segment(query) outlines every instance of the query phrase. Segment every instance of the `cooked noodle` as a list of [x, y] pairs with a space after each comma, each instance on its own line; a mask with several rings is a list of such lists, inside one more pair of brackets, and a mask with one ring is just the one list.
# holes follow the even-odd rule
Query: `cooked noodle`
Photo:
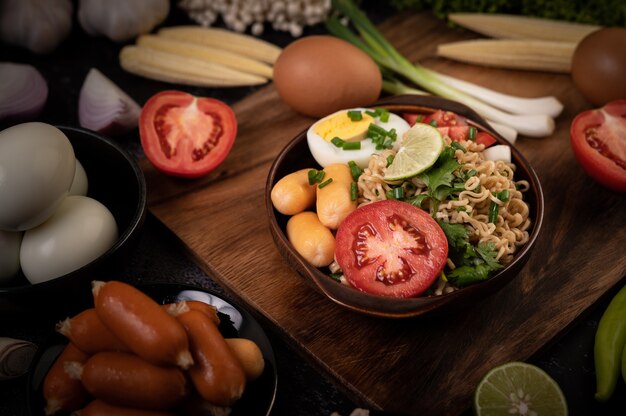
[[[514, 181], [515, 164], [505, 162], [485, 160], [483, 155], [484, 145], [471, 141], [463, 143], [467, 151], [455, 150], [455, 157], [461, 165], [460, 170], [468, 172], [474, 170], [478, 173], [465, 181], [464, 190], [458, 194], [458, 198], [442, 201], [437, 208], [437, 212], [433, 213], [434, 204], [429, 205], [427, 198], [422, 205], [436, 218], [449, 223], [458, 223], [466, 225], [470, 231], [470, 241], [474, 244], [485, 242], [493, 243], [497, 254], [496, 258], [505, 266], [510, 263], [518, 249], [529, 240], [529, 229], [531, 224], [528, 205], [522, 200], [522, 192], [530, 188], [528, 181]], [[359, 206], [373, 202], [387, 199], [386, 192], [393, 188], [383, 180], [388, 157], [396, 153], [392, 150], [385, 150], [379, 155], [371, 155], [368, 167], [364, 169], [358, 180]], [[427, 193], [427, 187], [419, 178], [415, 177], [401, 183], [406, 198]], [[440, 280], [433, 287], [435, 296], [455, 290], [449, 283]], [[492, 201], [499, 205], [497, 221], [489, 224], [489, 208]], [[506, 202], [499, 201], [492, 193], [508, 190], [509, 198]], [[454, 263], [448, 258], [449, 269], [455, 269]], [[450, 139], [445, 137], [446, 145], [450, 145]]]

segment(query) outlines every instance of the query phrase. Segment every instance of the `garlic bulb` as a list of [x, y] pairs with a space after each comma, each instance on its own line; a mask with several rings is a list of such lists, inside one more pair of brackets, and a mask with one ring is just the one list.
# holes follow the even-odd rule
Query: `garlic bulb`
[[0, 41], [26, 48], [37, 54], [46, 54], [54, 51], [57, 47], [69, 34], [71, 29], [73, 8], [71, 0], [2, 0], [0, 4]]
[[168, 0], [110, 0], [106, 1], [100, 0], [80, 0], [78, 7], [78, 20], [85, 31], [93, 36], [104, 35], [116, 42], [122, 42], [130, 40], [141, 34], [150, 32], [154, 27], [163, 22], [169, 13], [170, 4]]
[[36, 345], [30, 342], [6, 337], [0, 337], [0, 380], [4, 380], [21, 376], [27, 372], [33, 358], [37, 349]]

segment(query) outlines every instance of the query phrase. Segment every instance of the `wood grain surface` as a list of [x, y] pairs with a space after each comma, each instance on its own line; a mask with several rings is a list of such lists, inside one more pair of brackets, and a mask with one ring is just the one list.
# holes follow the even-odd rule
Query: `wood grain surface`
[[360, 315], [340, 307], [318, 293], [287, 265], [272, 242], [264, 208], [264, 185], [272, 160], [291, 139], [315, 120], [298, 115], [281, 102], [272, 84], [234, 105], [240, 128], [234, 148], [218, 172], [196, 181], [175, 180], [155, 171], [147, 161], [142, 163], [148, 181], [149, 207], [153, 214], [175, 233], [201, 267], [251, 307], [253, 311], [362, 402], [371, 407], [410, 414], [457, 415], [469, 407], [475, 386], [488, 370], [503, 362], [528, 359], [564, 332], [588, 308], [626, 274], [626, 224], [625, 197], [601, 188], [582, 172], [569, 146], [569, 126], [575, 114], [590, 107], [577, 92], [567, 75], [493, 69], [467, 65], [436, 58], [434, 52], [438, 43], [475, 38], [471, 33], [454, 30], [429, 15], [408, 13], [396, 16], [380, 25], [384, 34], [407, 57], [448, 74], [505, 92], [526, 96], [556, 95], [566, 107], [552, 136], [541, 139], [519, 138], [516, 145], [536, 170], [544, 189], [546, 206], [543, 230], [528, 264], [516, 279], [496, 294], [460, 312], [443, 317], [407, 320], [388, 320]]

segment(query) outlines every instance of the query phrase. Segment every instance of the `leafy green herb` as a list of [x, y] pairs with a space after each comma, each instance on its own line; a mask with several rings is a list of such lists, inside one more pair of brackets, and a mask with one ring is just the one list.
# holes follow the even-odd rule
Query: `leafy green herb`
[[447, 238], [449, 246], [449, 256], [455, 264], [456, 268], [447, 274], [447, 279], [453, 284], [459, 287], [463, 287], [480, 281], [487, 280], [491, 273], [504, 267], [496, 259], [495, 245], [491, 242], [487, 243], [479, 243], [476, 247], [469, 242], [469, 230], [464, 224], [452, 224], [439, 221], [438, 222]]

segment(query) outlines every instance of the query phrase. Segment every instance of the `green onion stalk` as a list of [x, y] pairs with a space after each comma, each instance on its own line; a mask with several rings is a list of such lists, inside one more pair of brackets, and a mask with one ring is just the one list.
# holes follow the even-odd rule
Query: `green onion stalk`
[[553, 118], [560, 114], [563, 108], [562, 104], [554, 97], [524, 98], [507, 95], [433, 71], [419, 64], [413, 64], [396, 50], [381, 34], [362, 11], [350, 0], [332, 0], [333, 8], [347, 17], [355, 28], [358, 34], [342, 24], [337, 15], [332, 15], [327, 21], [326, 26], [330, 33], [351, 43], [363, 50], [378, 64], [386, 78], [383, 87], [389, 93], [426, 93], [419, 90], [410, 91], [399, 81], [389, 77], [390, 73], [399, 75], [433, 94], [460, 102], [470, 107], [486, 119], [499, 125], [503, 125], [521, 134], [532, 137], [542, 137], [550, 135], [555, 127]]

